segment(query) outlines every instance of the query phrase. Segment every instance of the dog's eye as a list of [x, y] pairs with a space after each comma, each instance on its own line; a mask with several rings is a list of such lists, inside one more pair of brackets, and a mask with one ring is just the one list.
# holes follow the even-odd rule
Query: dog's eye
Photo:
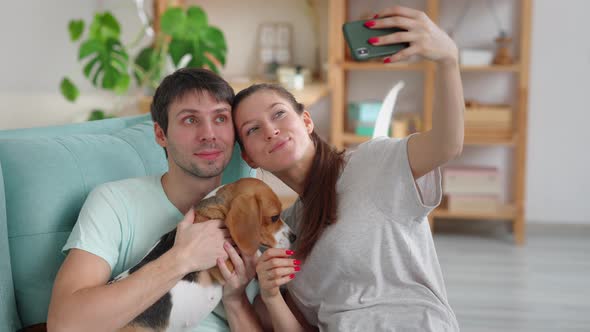
[[277, 216], [272, 216], [271, 219], [273, 223], [278, 221], [280, 217], [280, 215], [275, 215]]

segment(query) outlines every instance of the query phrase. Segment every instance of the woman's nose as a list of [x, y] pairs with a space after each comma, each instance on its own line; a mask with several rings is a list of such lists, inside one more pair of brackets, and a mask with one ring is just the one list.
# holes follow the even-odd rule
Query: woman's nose
[[266, 138], [267, 140], [271, 140], [273, 137], [278, 135], [280, 131], [278, 129], [274, 128], [269, 128], [267, 131]]

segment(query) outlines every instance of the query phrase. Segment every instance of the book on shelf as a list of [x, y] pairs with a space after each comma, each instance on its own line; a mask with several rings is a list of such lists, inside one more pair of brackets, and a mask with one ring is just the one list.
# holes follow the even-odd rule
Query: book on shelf
[[499, 172], [497, 168], [492, 167], [451, 166], [443, 168], [443, 192], [446, 194], [486, 194], [499, 195], [502, 191]]
[[508, 129], [512, 128], [513, 114], [509, 105], [497, 104], [484, 104], [473, 101], [467, 101], [464, 116], [465, 127], [467, 128], [471, 127], [476, 128], [495, 128], [499, 129], [504, 128]]
[[472, 212], [477, 213], [488, 212], [492, 213], [498, 210], [499, 204], [499, 195], [493, 194], [446, 194], [446, 201], [448, 212]]

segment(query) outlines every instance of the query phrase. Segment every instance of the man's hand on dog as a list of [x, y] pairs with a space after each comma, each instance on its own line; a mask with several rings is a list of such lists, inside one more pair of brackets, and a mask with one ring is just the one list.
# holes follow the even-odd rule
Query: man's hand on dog
[[223, 288], [223, 300], [225, 304], [228, 301], [240, 301], [245, 294], [245, 289], [248, 284], [254, 277], [256, 273], [255, 267], [256, 263], [256, 256], [241, 256], [236, 249], [227, 241], [224, 246], [234, 267], [234, 271], [231, 273], [226, 264], [224, 259], [218, 258], [217, 261], [217, 265], [226, 282]]
[[208, 269], [216, 265], [217, 258], [227, 259], [228, 255], [223, 245], [226, 241], [231, 242], [231, 238], [223, 220], [211, 220], [194, 224], [195, 213], [192, 207], [177, 226], [174, 247], [170, 250], [175, 252], [179, 260], [179, 264], [183, 266], [182, 270], [188, 273], [196, 271], [200, 271]]

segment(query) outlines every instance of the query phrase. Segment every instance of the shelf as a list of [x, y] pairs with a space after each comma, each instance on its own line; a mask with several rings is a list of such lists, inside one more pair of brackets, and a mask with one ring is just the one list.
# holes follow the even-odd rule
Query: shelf
[[497, 65], [477, 66], [461, 65], [459, 69], [463, 72], [517, 72], [521, 69], [519, 64], [514, 64], [512, 65]]
[[485, 137], [475, 137], [465, 136], [464, 141], [464, 145], [473, 145], [477, 146], [478, 145], [483, 146], [490, 145], [495, 146], [493, 145], [506, 146], [516, 146], [516, 137], [501, 138]]
[[[306, 107], [314, 104], [320, 99], [328, 94], [329, 89], [327, 84], [323, 82], [313, 82], [308, 84], [301, 90], [288, 89], [294, 96], [296, 100], [300, 103], [304, 104]], [[253, 84], [264, 83], [277, 83], [275, 82], [251, 81], [249, 82], [230, 82], [230, 84], [234, 90], [236, 94], [240, 91], [248, 87]]]
[[390, 64], [386, 64], [379, 62], [365, 62], [345, 61], [343, 64], [343, 68], [347, 70], [363, 70], [398, 71], [418, 71], [422, 70], [426, 68], [425, 62], [398, 63]]
[[452, 212], [443, 207], [440, 207], [434, 210], [431, 214], [432, 217], [437, 218], [459, 219], [496, 220], [500, 221], [513, 220], [516, 216], [516, 210], [513, 205], [504, 205], [499, 207], [497, 211], [493, 212]]
[[[506, 191], [512, 193], [513, 198], [511, 202], [490, 212], [450, 212], [444, 206], [433, 211], [431, 221], [437, 218], [485, 220], [502, 220], [512, 223], [515, 243], [523, 245], [525, 238], [524, 201], [526, 170], [526, 146], [529, 82], [531, 22], [532, 0], [514, 1], [511, 10], [514, 20], [513, 43], [510, 47], [516, 63], [509, 65], [458, 65], [464, 89], [469, 85], [471, 79], [483, 80], [487, 84], [468, 92], [478, 101], [496, 100], [494, 93], [490, 95], [486, 85], [500, 83], [510, 93], [506, 95], [511, 98], [510, 106], [513, 113], [509, 124], [499, 120], [491, 119], [489, 124], [485, 121], [483, 127], [471, 119], [469, 128], [465, 128], [464, 147], [471, 152], [477, 152], [476, 160], [485, 165], [488, 159], [479, 154], [489, 154], [493, 150], [512, 150], [509, 157], [512, 167], [506, 167], [506, 175], [513, 179], [507, 186]], [[432, 126], [434, 112], [438, 105], [437, 94], [445, 88], [441, 75], [441, 67], [434, 62], [426, 60], [388, 64], [375, 60], [357, 62], [352, 60], [342, 36], [342, 26], [351, 15], [349, 0], [328, 0], [329, 21], [328, 52], [328, 64], [330, 91], [332, 98], [331, 116], [334, 124], [331, 128], [331, 143], [339, 148], [350, 147], [370, 140], [371, 136], [359, 136], [350, 126], [347, 115], [347, 104], [355, 98], [355, 92], [360, 89], [354, 81], [359, 82], [362, 78], [347, 74], [361, 72], [368, 75], [380, 73], [388, 74], [419, 75], [422, 79], [412, 83], [413, 91], [422, 90], [422, 102], [421, 119], [425, 129]], [[425, 4], [425, 13], [436, 23], [441, 22], [441, 0], [427, 0]], [[481, 31], [475, 23], [471, 28], [475, 34]], [[372, 88], [370, 83], [365, 89], [377, 88], [375, 81]], [[500, 99], [496, 103], [508, 103]]]
[[[426, 62], [423, 61], [417, 62], [400, 63], [386, 64], [374, 61], [368, 62], [345, 61], [343, 64], [343, 68], [347, 70], [380, 70], [403, 71], [418, 71], [426, 69]], [[463, 72], [519, 72], [520, 68], [520, 64], [515, 64], [513, 65], [498, 65], [476, 66], [461, 65], [459, 69]]]
[[[464, 141], [464, 145], [497, 146], [514, 146], [516, 141], [516, 137], [508, 138], [496, 138], [476, 137], [472, 137], [466, 136]], [[369, 136], [361, 136], [351, 133], [344, 133], [342, 139], [345, 144], [360, 144], [372, 138]]]
[[355, 134], [349, 133], [344, 133], [342, 138], [344, 143], [347, 144], [359, 144], [369, 140], [372, 137], [368, 136], [360, 136]]

